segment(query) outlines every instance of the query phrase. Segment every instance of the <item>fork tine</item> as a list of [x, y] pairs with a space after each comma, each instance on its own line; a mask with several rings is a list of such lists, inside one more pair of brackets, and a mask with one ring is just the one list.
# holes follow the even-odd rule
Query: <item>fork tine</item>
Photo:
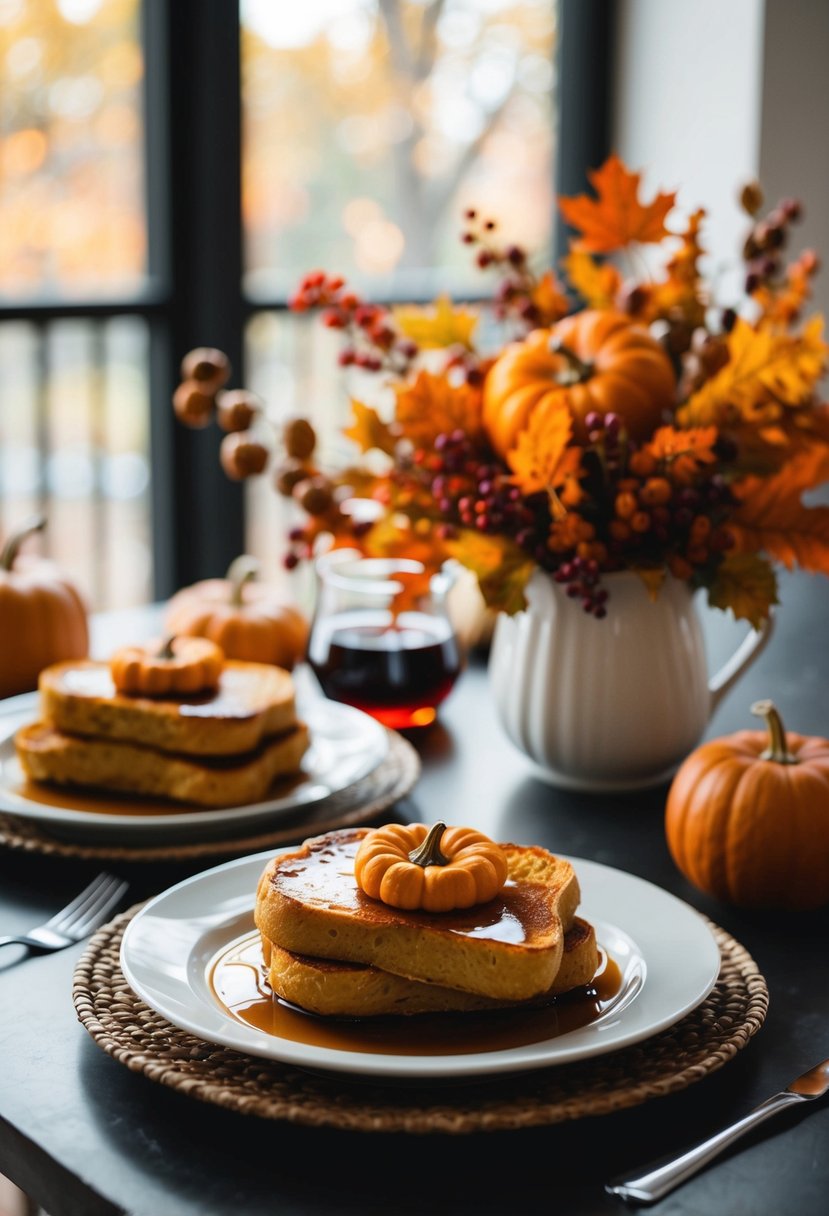
[[100, 893], [98, 898], [81, 919], [72, 924], [69, 932], [78, 938], [88, 935], [101, 925], [127, 889], [128, 885], [125, 881], [113, 880], [115, 885]]
[[71, 902], [61, 909], [46, 923], [45, 927], [56, 929], [80, 911], [96, 894], [103, 885], [112, 881], [114, 876], [106, 872], [100, 872]]

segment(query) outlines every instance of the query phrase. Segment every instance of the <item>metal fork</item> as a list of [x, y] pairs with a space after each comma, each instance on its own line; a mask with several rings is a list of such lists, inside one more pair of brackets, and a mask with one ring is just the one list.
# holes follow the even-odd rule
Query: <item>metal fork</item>
[[20, 944], [41, 952], [57, 951], [76, 943], [91, 934], [104, 923], [110, 913], [128, 889], [128, 882], [103, 871], [78, 896], [46, 922], [24, 934], [0, 937], [0, 946], [8, 944]]

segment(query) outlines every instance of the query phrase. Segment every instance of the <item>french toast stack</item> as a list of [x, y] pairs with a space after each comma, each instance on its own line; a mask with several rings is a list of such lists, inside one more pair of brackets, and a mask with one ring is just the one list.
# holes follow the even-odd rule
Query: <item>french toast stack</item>
[[[506, 879], [493, 897], [467, 906], [427, 912], [416, 896], [405, 909], [366, 893], [360, 853], [382, 829], [354, 828], [334, 831], [306, 840], [300, 847], [272, 858], [263, 871], [256, 891], [255, 918], [271, 988], [277, 997], [306, 1011], [323, 1016], [362, 1017], [484, 1011], [541, 1004], [592, 981], [600, 963], [594, 927], [577, 915], [581, 890], [572, 864], [540, 848], [486, 842], [503, 853]], [[398, 828], [422, 842], [428, 831], [424, 824]]]
[[115, 792], [169, 800], [196, 809], [240, 806], [264, 800], [278, 779], [296, 775], [310, 743], [308, 728], [298, 717], [291, 674], [273, 665], [223, 660], [213, 686], [186, 693], [170, 691], [151, 694], [121, 691], [114, 682], [111, 662], [87, 660], [55, 664], [42, 671], [39, 683], [39, 718], [19, 730], [14, 740], [19, 761], [29, 781], [74, 787], [93, 792]]

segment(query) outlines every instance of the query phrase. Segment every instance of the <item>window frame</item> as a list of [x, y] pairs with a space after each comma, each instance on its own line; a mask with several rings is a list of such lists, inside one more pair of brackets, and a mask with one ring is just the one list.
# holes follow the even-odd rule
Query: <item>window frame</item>
[[[183, 354], [195, 346], [214, 346], [228, 353], [233, 369], [231, 385], [245, 384], [244, 340], [247, 320], [258, 312], [287, 310], [287, 300], [246, 299], [243, 281], [241, 38], [238, 0], [142, 0], [141, 35], [144, 53], [145, 194], [148, 238], [148, 279], [146, 289], [133, 297], [96, 302], [42, 302], [0, 306], [0, 321], [23, 320], [44, 328], [54, 321], [70, 318], [101, 319], [127, 315], [144, 318], [149, 326], [150, 454], [152, 469], [151, 504], [155, 598], [162, 601], [183, 585], [222, 574], [246, 544], [244, 488], [226, 477], [219, 463], [220, 432], [214, 426], [198, 432], [180, 426], [170, 406]], [[558, 140], [554, 179], [558, 193], [580, 193], [587, 185], [586, 171], [606, 158], [609, 147], [615, 0], [560, 0], [560, 24], [556, 58]], [[566, 250], [567, 230], [556, 216], [553, 245], [556, 258]]]

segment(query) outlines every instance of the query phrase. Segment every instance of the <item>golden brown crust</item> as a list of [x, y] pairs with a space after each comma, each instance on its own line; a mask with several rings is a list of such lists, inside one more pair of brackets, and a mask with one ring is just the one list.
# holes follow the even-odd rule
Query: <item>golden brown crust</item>
[[55, 664], [42, 671], [39, 682], [40, 717], [67, 734], [124, 741], [188, 755], [234, 755], [252, 751], [264, 738], [285, 733], [296, 724], [295, 691], [292, 676], [283, 669], [267, 664], [226, 661], [215, 693], [171, 699], [119, 694], [113, 685], [106, 662], [89, 660]]
[[402, 912], [363, 895], [354, 878], [353, 859], [360, 842], [371, 829], [355, 827], [308, 839], [300, 848], [272, 859], [261, 875], [256, 896], [255, 923], [264, 937], [288, 950], [317, 957], [368, 964], [400, 976], [504, 1000], [523, 1000], [549, 990], [562, 963], [564, 932], [571, 924], [581, 896], [573, 865], [540, 848], [503, 844], [509, 867], [507, 884], [495, 899], [470, 909], [448, 913]]
[[322, 1016], [363, 1017], [448, 1012], [471, 1012], [507, 1008], [532, 1007], [546, 1003], [555, 997], [592, 981], [600, 962], [594, 928], [586, 921], [577, 917], [565, 936], [561, 965], [550, 989], [536, 998], [523, 1002], [499, 1001], [479, 995], [407, 979], [363, 964], [339, 962], [296, 954], [270, 942], [263, 942], [263, 951], [267, 959], [270, 985], [277, 996], [308, 1011]]
[[263, 741], [253, 752], [242, 756], [199, 759], [112, 739], [94, 739], [68, 735], [41, 721], [20, 728], [15, 737], [16, 752], [25, 774], [34, 781], [168, 799], [197, 808], [230, 807], [258, 802], [266, 798], [278, 779], [298, 773], [309, 742], [308, 728], [302, 723], [281, 734]]

